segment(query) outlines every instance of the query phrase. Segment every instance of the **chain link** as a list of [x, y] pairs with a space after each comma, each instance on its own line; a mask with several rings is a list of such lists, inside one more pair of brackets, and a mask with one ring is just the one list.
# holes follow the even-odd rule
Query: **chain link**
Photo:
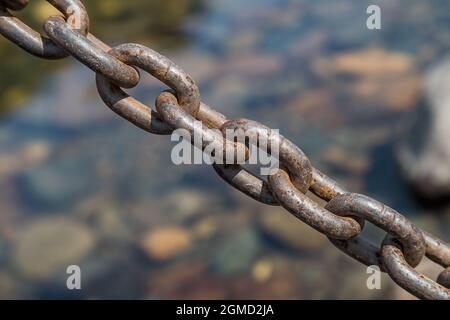
[[[105, 104], [121, 117], [152, 134], [170, 135], [175, 129], [183, 129], [202, 136], [205, 143], [199, 148], [205, 148], [205, 144], [214, 143], [216, 147], [238, 152], [243, 147], [248, 157], [247, 147], [226, 139], [224, 134], [227, 129], [236, 130], [242, 129], [251, 134], [268, 137], [266, 146], [270, 153], [272, 145], [278, 144], [281, 167], [272, 171], [266, 182], [238, 165], [213, 164], [214, 170], [229, 184], [259, 202], [270, 205], [281, 206], [301, 220], [328, 237], [333, 244], [348, 255], [368, 266], [377, 265], [402, 287], [419, 298], [426, 299], [450, 299], [450, 246], [441, 240], [419, 229], [398, 212], [371, 198], [348, 192], [335, 181], [312, 166], [310, 161], [300, 148], [290, 141], [261, 124], [250, 120], [230, 120], [201, 101], [199, 88], [188, 74], [166, 57], [144, 46], [137, 44], [123, 44], [112, 49], [89, 32], [89, 16], [80, 0], [46, 0], [60, 11], [64, 17], [54, 16], [47, 19], [44, 24], [44, 29], [48, 37], [42, 36], [15, 17], [9, 10], [23, 10], [27, 5], [29, 0], [0, 0], [0, 33], [9, 40], [33, 55], [48, 59], [60, 59], [70, 55], [95, 72], [98, 91]], [[120, 88], [132, 88], [138, 84], [140, 78], [137, 68], [144, 70], [170, 87], [172, 91], [163, 92], [156, 100], [156, 112], [126, 93]], [[367, 220], [386, 232], [386, 237], [380, 246], [376, 246], [363, 239], [360, 234]], [[419, 273], [414, 269], [426, 256], [444, 268], [436, 282]], [[324, 207], [306, 195], [308, 190], [328, 203]], [[196, 120], [201, 121], [203, 128], [197, 125]]]
[[[23, 9], [29, 2], [22, 0], [18, 1], [12, 0], [3, 1], [0, 1], [0, 33], [5, 37], [29, 53], [42, 58], [49, 59], [59, 59], [67, 57], [69, 54], [61, 47], [48, 38], [43, 36], [38, 32], [34, 30], [10, 13], [7, 8], [15, 10]], [[89, 17], [83, 4], [78, 0], [46, 0], [63, 14], [66, 20], [59, 17], [69, 29], [73, 29], [81, 36], [87, 35], [89, 28]]]

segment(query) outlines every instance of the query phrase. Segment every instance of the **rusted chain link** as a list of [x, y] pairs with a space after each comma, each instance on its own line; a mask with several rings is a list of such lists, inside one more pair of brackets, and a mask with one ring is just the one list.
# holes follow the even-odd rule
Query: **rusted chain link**
[[[38, 57], [49, 59], [60, 59], [68, 56], [68, 53], [62, 48], [46, 37], [44, 37], [39, 33], [28, 26], [9, 12], [7, 8], [15, 10], [23, 9], [28, 3], [28, 1], [2, 0], [0, 4], [0, 33], [14, 43], [26, 51]], [[72, 29], [82, 35], [86, 35], [89, 30], [89, 20], [88, 15], [84, 6], [79, 0], [46, 0], [52, 5], [60, 11], [64, 16], [66, 20], [64, 20], [67, 27]]]
[[[350, 193], [332, 179], [311, 165], [310, 161], [300, 148], [279, 134], [259, 123], [249, 120], [230, 120], [201, 101], [198, 87], [189, 75], [165, 56], [139, 44], [123, 44], [112, 49], [90, 33], [88, 15], [82, 3], [77, 0], [46, 0], [62, 13], [64, 17], [49, 17], [43, 25], [48, 37], [44, 37], [13, 16], [9, 10], [20, 10], [26, 7], [28, 0], [0, 0], [0, 33], [14, 43], [35, 56], [50, 59], [58, 59], [71, 55], [96, 73], [97, 88], [102, 99], [114, 112], [135, 125], [151, 133], [165, 135], [170, 134], [177, 128], [203, 136], [203, 145], [196, 146], [203, 149], [211, 142], [215, 147], [237, 151], [244, 149], [247, 156], [249, 144], [245, 146], [225, 138], [225, 130], [244, 130], [247, 134], [266, 137], [266, 144], [256, 146], [274, 153], [273, 145], [279, 145], [280, 168], [272, 170], [266, 182], [237, 164], [225, 164], [212, 163], [215, 170], [226, 182], [257, 201], [270, 205], [281, 205], [295, 216], [328, 237], [333, 244], [348, 255], [368, 266], [377, 265], [402, 287], [419, 298], [428, 299], [450, 299], [450, 246], [441, 240], [419, 229], [398, 212], [366, 196]], [[141, 68], [170, 87], [172, 91], [162, 93], [156, 100], [156, 111], [125, 93], [121, 88], [130, 88], [139, 84], [139, 74], [136, 68]], [[366, 241], [360, 235], [367, 220], [387, 232], [382, 245], [377, 246]], [[419, 273], [414, 269], [422, 260], [425, 255], [444, 269], [436, 282]], [[306, 195], [308, 190], [327, 202], [325, 208]], [[200, 120], [203, 126], [198, 127], [196, 120]]]
[[[385, 269], [393, 280], [405, 289], [416, 296], [423, 299], [433, 299], [450, 300], [450, 290], [438, 283], [419, 273], [410, 266], [406, 261], [401, 245], [388, 235], [387, 237], [383, 242], [381, 251], [382, 259], [382, 263]], [[445, 273], [443, 277], [445, 278]]]
[[394, 210], [377, 201], [365, 196], [356, 194], [344, 194], [333, 198], [326, 206], [329, 211], [340, 216], [355, 216], [371, 222], [391, 235], [402, 244], [403, 251], [408, 264], [415, 267], [420, 263], [425, 254], [426, 248], [424, 238], [422, 232], [407, 219]]

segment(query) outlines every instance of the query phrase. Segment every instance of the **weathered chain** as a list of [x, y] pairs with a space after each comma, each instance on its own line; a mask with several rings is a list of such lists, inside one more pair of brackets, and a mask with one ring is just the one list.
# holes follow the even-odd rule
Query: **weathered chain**
[[[199, 89], [193, 79], [166, 57], [144, 46], [137, 44], [122, 44], [112, 49], [89, 32], [89, 16], [80, 0], [46, 0], [65, 16], [51, 16], [44, 22], [45, 37], [33, 30], [12, 14], [9, 10], [23, 10], [29, 0], [0, 0], [0, 34], [33, 55], [48, 59], [59, 59], [71, 55], [95, 72], [98, 91], [103, 101], [116, 113], [135, 125], [151, 133], [163, 135], [171, 134], [175, 129], [184, 129], [193, 134], [201, 135], [206, 144], [213, 143], [223, 147], [237, 147], [234, 143], [227, 140], [215, 130], [242, 129], [255, 135], [269, 136], [268, 146], [276, 142], [280, 146], [279, 155], [281, 166], [264, 181], [237, 165], [213, 165], [215, 170], [226, 182], [257, 201], [270, 205], [280, 205], [299, 219], [327, 236], [335, 246], [350, 256], [368, 266], [377, 265], [402, 287], [419, 298], [426, 299], [450, 299], [450, 245], [416, 227], [406, 218], [394, 210], [377, 201], [365, 196], [348, 192], [336, 182], [312, 166], [311, 162], [299, 148], [286, 138], [257, 122], [244, 119], [230, 121], [223, 115], [201, 102]], [[167, 85], [172, 90], [163, 92], [156, 100], [157, 112], [125, 93], [121, 88], [132, 88], [138, 84], [140, 77], [136, 67], [144, 70]], [[386, 231], [386, 236], [380, 247], [369, 243], [360, 236], [366, 220]], [[445, 268], [436, 282], [414, 270], [425, 256]], [[326, 201], [327, 205], [323, 207], [305, 195], [309, 191]], [[203, 127], [196, 126], [195, 121], [202, 121]]]

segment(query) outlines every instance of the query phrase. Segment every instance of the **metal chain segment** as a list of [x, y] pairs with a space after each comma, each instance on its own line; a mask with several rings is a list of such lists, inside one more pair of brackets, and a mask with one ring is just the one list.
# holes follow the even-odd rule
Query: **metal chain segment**
[[[221, 127], [222, 135], [226, 136], [227, 131], [230, 130], [233, 132], [245, 132], [250, 142], [257, 143], [258, 147], [268, 151], [272, 155], [278, 158], [281, 165], [286, 167], [289, 172], [290, 178], [297, 189], [304, 193], [309, 189], [312, 181], [312, 166], [310, 161], [303, 152], [297, 146], [287, 139], [269, 128], [255, 121], [244, 119], [229, 121]], [[278, 146], [277, 154], [274, 154], [275, 146]]]
[[425, 231], [422, 230], [426, 245], [426, 254], [428, 258], [445, 268], [450, 266], [450, 246], [446, 243], [434, 236]]
[[326, 201], [329, 201], [335, 197], [347, 193], [343, 187], [340, 184], [329, 177], [316, 168], [313, 168], [313, 181], [311, 187], [311, 191], [320, 198]]
[[[89, 18], [81, 2], [77, 0], [46, 0], [64, 14], [66, 21], [60, 17], [50, 17], [43, 26], [50, 39], [43, 37], [11, 14], [7, 9], [20, 10], [26, 7], [28, 0], [0, 0], [0, 33], [11, 41], [30, 53], [39, 57], [50, 59], [63, 58], [69, 54], [97, 73], [97, 86], [101, 98], [114, 112], [146, 131], [158, 134], [169, 134], [175, 129], [181, 128], [201, 135], [209, 141], [215, 141], [217, 147], [238, 149], [239, 145], [210, 129], [251, 129], [255, 135], [266, 135], [270, 144], [274, 142], [280, 143], [281, 169], [275, 170], [269, 175], [267, 183], [238, 165], [225, 165], [213, 164], [214, 169], [228, 183], [256, 200], [269, 205], [281, 205], [300, 219], [329, 237], [334, 245], [350, 256], [367, 265], [377, 265], [402, 287], [418, 297], [425, 299], [450, 299], [450, 246], [441, 240], [419, 229], [399, 213], [368, 197], [349, 193], [332, 179], [312, 166], [305, 154], [290, 141], [279, 135], [273, 135], [270, 129], [258, 123], [247, 120], [230, 121], [223, 115], [201, 102], [199, 90], [191, 78], [167, 58], [144, 46], [133, 44], [126, 44], [112, 49], [89, 32]], [[133, 66], [140, 67], [162, 81], [174, 90], [175, 95], [165, 91], [156, 100], [158, 113], [122, 91], [119, 87], [130, 88], [138, 84], [140, 75]], [[360, 237], [366, 219], [386, 231], [387, 235], [380, 249]], [[422, 259], [424, 255], [445, 268], [436, 282], [420, 274], [413, 269]], [[324, 208], [304, 194], [309, 190], [328, 203]], [[205, 127], [200, 130], [195, 126], [195, 120], [200, 120]]]
[[[1, 0], [0, 5], [0, 33], [5, 37], [26, 51], [38, 57], [49, 59], [60, 59], [68, 56], [67, 52], [48, 38], [41, 36], [41, 34], [31, 28], [10, 13], [7, 8], [15, 10], [23, 9], [28, 3], [28, 1]], [[45, 0], [48, 2], [62, 13], [65, 17], [67, 21], [67, 27], [84, 36], [88, 34], [89, 28], [89, 17], [83, 4], [78, 0]]]
[[450, 300], [450, 290], [427, 277], [419, 273], [407, 263], [401, 246], [397, 241], [389, 236], [387, 236], [383, 243], [381, 251], [382, 263], [387, 272], [394, 281], [409, 292], [422, 299], [445, 300]]
[[288, 172], [282, 169], [279, 169], [273, 174], [268, 177], [269, 186], [280, 203], [283, 207], [295, 216], [320, 232], [334, 239], [350, 239], [361, 233], [364, 225], [364, 220], [358, 218], [348, 217], [341, 217], [334, 214], [307, 196], [302, 192], [296, 188], [290, 179]]
[[137, 85], [140, 79], [138, 71], [124, 63], [95, 45], [91, 40], [69, 27], [67, 23], [60, 17], [55, 16], [49, 18], [44, 25], [45, 30], [54, 43], [58, 45], [75, 58], [95, 72], [103, 75], [121, 87], [131, 88]]
[[220, 177], [229, 184], [243, 193], [257, 201], [269, 205], [279, 205], [279, 203], [273, 196], [269, 186], [266, 182], [259, 178], [255, 176], [240, 165], [223, 165], [213, 164], [213, 168]]
[[[345, 252], [359, 261], [369, 265], [378, 265], [383, 271], [388, 272], [392, 279], [403, 288], [423, 299], [450, 299], [450, 293], [449, 289], [416, 272], [405, 259], [403, 251], [407, 252], [407, 258], [414, 267], [421, 261], [425, 253], [433, 260], [448, 267], [448, 253], [450, 247], [438, 239], [427, 234], [413, 225], [410, 221], [394, 210], [370, 198], [361, 195], [349, 194], [333, 180], [317, 170], [312, 170], [317, 179], [312, 181], [317, 193], [329, 196], [333, 202], [331, 207], [344, 203], [340, 213], [355, 217], [343, 217], [348, 223], [352, 221], [357, 223], [352, 228], [341, 224], [331, 212], [321, 207], [297, 189], [290, 179], [288, 172], [282, 169], [277, 170], [269, 176], [268, 185], [241, 167], [233, 166], [229, 167], [216, 165], [215, 169], [222, 175], [228, 170], [234, 170], [235, 176], [241, 176], [237, 181], [231, 176], [225, 177], [228, 182], [257, 200], [271, 198], [261, 195], [267, 191], [281, 203], [287, 202], [292, 207], [286, 206], [285, 208], [299, 218], [314, 228], [325, 234]], [[403, 246], [393, 241], [396, 251], [392, 252], [392, 245], [385, 240], [381, 250], [367, 242], [356, 237], [362, 230], [364, 219], [371, 221], [388, 232], [386, 240], [392, 235], [403, 242]], [[183, 111], [175, 106], [175, 96], [171, 106], [183, 115]], [[445, 270], [440, 277], [442, 283], [447, 279], [447, 275]], [[172, 119], [173, 126], [178, 119]], [[346, 252], [351, 247], [354, 252]], [[247, 183], [254, 183], [250, 187]]]
[[415, 267], [421, 262], [426, 250], [423, 235], [420, 230], [416, 227], [407, 219], [396, 211], [375, 200], [362, 195], [350, 193], [335, 197], [326, 205], [326, 209], [340, 216], [355, 216], [371, 222], [393, 236], [402, 243], [402, 247], [407, 261], [411, 266]]
[[[244, 162], [248, 157], [249, 152], [243, 144], [236, 143], [233, 141], [225, 139], [221, 134], [219, 130], [214, 130], [199, 124], [195, 117], [185, 111], [180, 107], [177, 96], [170, 92], [166, 91], [159, 95], [156, 102], [156, 106], [158, 113], [166, 123], [168, 123], [172, 128], [181, 129], [188, 135], [185, 138], [189, 139], [192, 144], [203, 151], [207, 150], [223, 150], [223, 160], [232, 150], [235, 159], [241, 154], [245, 155]], [[193, 137], [202, 137], [201, 141], [202, 145], [196, 145], [195, 139], [190, 139]]]
[[[130, 65], [136, 66], [144, 70], [171, 88], [176, 92], [180, 106], [189, 113], [196, 116], [200, 107], [200, 93], [198, 88], [193, 79], [178, 66], [168, 59], [151, 49], [138, 44], [124, 44], [111, 49], [108, 54], [114, 57], [123, 63]], [[99, 79], [99, 82], [106, 81], [107, 76]], [[116, 87], [115, 90], [121, 89]]]

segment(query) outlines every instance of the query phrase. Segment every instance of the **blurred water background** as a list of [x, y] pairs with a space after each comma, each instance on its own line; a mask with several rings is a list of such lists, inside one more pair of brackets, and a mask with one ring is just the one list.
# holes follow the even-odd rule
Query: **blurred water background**
[[[413, 298], [383, 275], [382, 290], [369, 291], [366, 286], [366, 268], [338, 251], [325, 238], [279, 208], [260, 205], [224, 184], [209, 166], [174, 166], [170, 159], [170, 138], [149, 135], [114, 115], [99, 99], [92, 72], [70, 58], [59, 62], [42, 61], [29, 55], [0, 38], [0, 298], [135, 299], [173, 298], [194, 299], [251, 298], [262, 299], [370, 299], [385, 298], [408, 299]], [[315, 165], [353, 191], [365, 193], [393, 207], [427, 230], [449, 241], [450, 206], [426, 207], [417, 201], [401, 178], [392, 150], [398, 138], [396, 129], [403, 118], [419, 104], [422, 72], [450, 50], [449, 1], [251, 0], [143, 0], [85, 0], [90, 14], [92, 32], [112, 45], [127, 42], [139, 42], [166, 54], [190, 73], [200, 86], [203, 100], [231, 118], [243, 117], [257, 120], [275, 128], [298, 144], [311, 158]], [[130, 92], [149, 106], [164, 86], [144, 74], [141, 84]], [[37, 28], [51, 12], [51, 7], [45, 1], [31, 1], [30, 6], [19, 15]], [[382, 31], [371, 31], [366, 28], [366, 9], [369, 4], [380, 4], [382, 11]], [[66, 267], [73, 263], [82, 268], [82, 290], [75, 292], [66, 289]], [[440, 269], [426, 261], [418, 268], [433, 277]], [[379, 242], [382, 235], [370, 226], [364, 235]]]

